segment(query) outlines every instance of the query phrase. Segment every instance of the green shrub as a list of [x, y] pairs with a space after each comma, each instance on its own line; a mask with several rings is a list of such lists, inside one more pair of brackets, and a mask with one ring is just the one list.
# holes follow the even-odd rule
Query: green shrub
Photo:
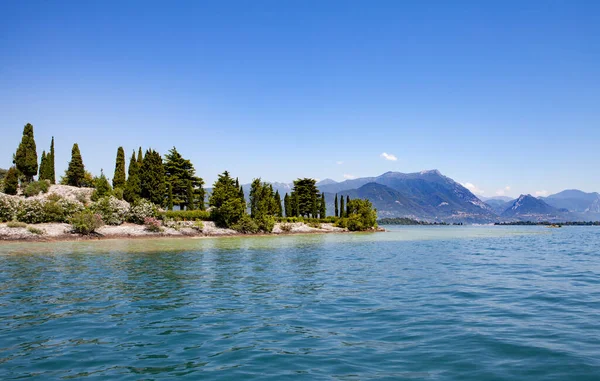
[[45, 234], [45, 231], [41, 229], [31, 226], [30, 226], [26, 229], [31, 233], [37, 235], [41, 235]]
[[291, 232], [292, 230], [292, 225], [289, 223], [282, 223], [280, 226], [281, 231], [284, 232]]
[[45, 222], [44, 209], [44, 202], [40, 200], [34, 199], [28, 199], [22, 201], [16, 215], [16, 219], [19, 221], [32, 224]]
[[88, 235], [94, 232], [99, 228], [103, 226], [104, 224], [100, 215], [93, 213], [91, 210], [87, 209], [77, 213], [71, 218], [71, 223], [73, 232], [85, 235]]
[[274, 227], [275, 223], [275, 217], [267, 215], [265, 215], [255, 220], [259, 230], [264, 232], [267, 233], [271, 233]]
[[321, 229], [322, 227], [321, 223], [320, 222], [310, 221], [312, 222], [308, 222], [307, 225], [312, 228]]
[[26, 187], [23, 192], [24, 197], [31, 197], [39, 195], [41, 193], [47, 193], [49, 188], [49, 182], [45, 180], [40, 180], [42, 181], [37, 181], [29, 183]]
[[124, 190], [121, 188], [118, 187], [113, 189], [113, 193], [114, 197], [115, 197], [119, 200], [123, 200], [124, 196]]
[[119, 225], [126, 221], [129, 217], [130, 205], [125, 201], [119, 200], [113, 196], [108, 196], [100, 199], [91, 206], [91, 210], [101, 216], [105, 224], [112, 225]]
[[376, 222], [377, 218], [376, 210], [373, 209], [370, 201], [358, 199], [355, 199], [350, 201], [350, 202], [347, 206], [350, 211], [349, 217], [338, 219], [336, 226], [343, 228], [346, 228], [351, 231], [361, 231], [368, 230], [377, 226]]
[[231, 226], [232, 229], [243, 234], [251, 234], [258, 233], [260, 229], [256, 222], [248, 215], [243, 215], [236, 223]]
[[146, 218], [151, 217], [156, 217], [160, 214], [157, 206], [151, 202], [145, 199], [138, 199], [134, 205], [130, 207], [129, 214], [129, 220], [134, 223], [139, 224], [143, 224]]
[[82, 192], [78, 193], [77, 192], [76, 199], [77, 201], [84, 205], [87, 205], [88, 200], [86, 194]]
[[204, 227], [204, 223], [201, 221], [195, 221], [194, 226], [192, 228], [198, 231], [203, 231]]
[[21, 201], [18, 197], [6, 195], [7, 194], [0, 194], [0, 221], [4, 222], [5, 221], [11, 221], [15, 219], [18, 211], [20, 209]]
[[172, 219], [176, 221], [210, 221], [211, 217], [210, 212], [206, 211], [198, 210], [181, 210], [177, 211], [166, 211], [160, 214], [163, 220], [166, 218]]
[[22, 222], [14, 221], [10, 221], [8, 222], [7, 223], [7, 227], [10, 228], [26, 228], [27, 226], [27, 224]]

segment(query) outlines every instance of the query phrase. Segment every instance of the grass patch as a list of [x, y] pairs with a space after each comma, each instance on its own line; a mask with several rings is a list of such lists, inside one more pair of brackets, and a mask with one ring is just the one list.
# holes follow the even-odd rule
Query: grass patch
[[14, 221], [9, 221], [11, 222], [7, 222], [7, 227], [10, 228], [26, 228], [27, 226], [27, 224], [22, 222]]

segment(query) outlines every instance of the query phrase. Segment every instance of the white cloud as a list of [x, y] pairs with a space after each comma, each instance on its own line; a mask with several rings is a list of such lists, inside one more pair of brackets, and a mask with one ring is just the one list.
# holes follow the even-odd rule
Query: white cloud
[[511, 189], [510, 185], [496, 191], [496, 195], [499, 196], [505, 196]]
[[336, 164], [341, 165], [345, 162], [342, 161], [337, 161]]
[[356, 176], [349, 174], [344, 174], [343, 177], [345, 179], [352, 180], [350, 179], [355, 179], [356, 177]]
[[396, 161], [398, 160], [396, 156], [392, 154], [389, 154], [385, 152], [383, 152], [380, 156], [385, 159], [391, 161]]
[[545, 197], [549, 195], [549, 192], [545, 190], [540, 190], [542, 191], [536, 191], [535, 194], [536, 197]]
[[471, 183], [467, 182], [468, 183], [460, 184], [476, 195], [482, 195], [485, 193], [484, 190], [483, 190], [479, 188], [475, 185]]

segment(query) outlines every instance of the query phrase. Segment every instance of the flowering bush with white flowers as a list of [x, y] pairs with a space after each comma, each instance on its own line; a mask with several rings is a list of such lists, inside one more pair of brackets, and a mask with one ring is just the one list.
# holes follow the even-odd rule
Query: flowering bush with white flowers
[[119, 225], [126, 221], [129, 217], [130, 206], [128, 202], [120, 200], [113, 196], [108, 196], [100, 199], [91, 205], [91, 210], [101, 216], [104, 223], [110, 225]]
[[129, 217], [131, 222], [138, 224], [144, 224], [145, 219], [149, 217], [158, 217], [159, 210], [157, 206], [151, 202], [144, 199], [140, 199], [130, 208], [130, 212]]
[[10, 221], [14, 220], [19, 209], [20, 202], [21, 202], [19, 198], [15, 196], [11, 196], [0, 192], [0, 222], [5, 221]]
[[19, 208], [16, 215], [16, 219], [19, 221], [31, 224], [40, 223], [45, 222], [45, 218], [44, 207], [45, 202], [37, 199], [27, 199], [20, 202]]

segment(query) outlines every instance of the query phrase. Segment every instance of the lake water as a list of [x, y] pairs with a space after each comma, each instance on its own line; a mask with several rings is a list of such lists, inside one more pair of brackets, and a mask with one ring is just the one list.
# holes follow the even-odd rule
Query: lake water
[[166, 379], [315, 379], [508, 380], [600, 380], [600, 227], [566, 227], [558, 230], [539, 227], [390, 227], [387, 233], [208, 239], [119, 240], [87, 242], [27, 243], [0, 243], [0, 379]]

